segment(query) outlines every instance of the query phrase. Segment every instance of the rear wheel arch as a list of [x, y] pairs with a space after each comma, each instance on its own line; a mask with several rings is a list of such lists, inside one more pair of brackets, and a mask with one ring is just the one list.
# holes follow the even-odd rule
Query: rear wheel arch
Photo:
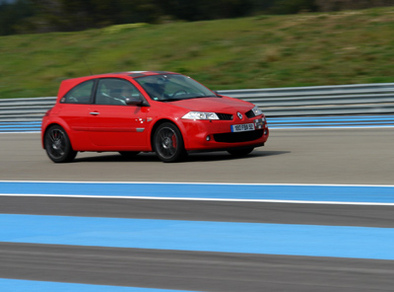
[[43, 135], [43, 146], [46, 151], [49, 158], [55, 163], [70, 162], [74, 159], [77, 153], [73, 148], [67, 131], [60, 125], [55, 123], [49, 125], [46, 128], [45, 132]]
[[70, 129], [67, 125], [67, 124], [60, 123], [56, 121], [51, 123], [46, 126], [44, 132], [42, 136], [42, 144], [44, 147], [44, 139], [45, 135], [49, 129], [53, 126], [58, 126], [63, 128], [67, 134], [70, 141], [71, 147], [73, 144], [73, 136]]

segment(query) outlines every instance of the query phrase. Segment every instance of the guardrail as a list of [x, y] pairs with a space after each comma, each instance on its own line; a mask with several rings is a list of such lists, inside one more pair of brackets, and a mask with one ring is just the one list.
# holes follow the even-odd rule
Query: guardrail
[[[314, 116], [347, 115], [361, 115], [394, 114], [394, 83], [384, 83], [382, 84], [342, 85], [338, 86], [320, 86], [287, 88], [265, 89], [225, 90], [218, 91], [219, 94], [225, 95], [249, 101], [259, 106], [268, 117], [291, 117]], [[41, 97], [37, 98], [0, 99], [0, 122], [15, 121], [40, 121], [45, 112], [55, 104], [56, 97]]]
[[394, 113], [394, 83], [386, 83], [382, 84], [373, 84], [351, 85], [303, 87], [289, 88], [264, 89], [228, 90], [220, 91], [221, 94], [243, 99], [251, 102], [259, 106], [268, 117], [284, 117], [307, 116], [349, 115], [364, 114], [389, 114]]
[[21, 122], [28, 121], [40, 121], [46, 112], [54, 105], [56, 101], [56, 97], [39, 97], [37, 98], [24, 98], [4, 99], [0, 99], [0, 122], [15, 121]]

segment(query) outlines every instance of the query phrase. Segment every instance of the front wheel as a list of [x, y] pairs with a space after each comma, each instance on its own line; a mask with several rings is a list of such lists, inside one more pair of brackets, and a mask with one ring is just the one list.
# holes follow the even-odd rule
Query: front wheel
[[62, 127], [57, 125], [52, 125], [46, 132], [44, 138], [44, 147], [48, 156], [52, 161], [56, 163], [69, 162], [73, 160], [76, 156], [77, 152], [73, 150], [68, 136], [66, 132]]
[[168, 122], [160, 125], [156, 130], [153, 137], [153, 148], [158, 158], [164, 162], [174, 162], [182, 160], [186, 156], [186, 152], [184, 148], [184, 144], [182, 136], [180, 130], [173, 124]]

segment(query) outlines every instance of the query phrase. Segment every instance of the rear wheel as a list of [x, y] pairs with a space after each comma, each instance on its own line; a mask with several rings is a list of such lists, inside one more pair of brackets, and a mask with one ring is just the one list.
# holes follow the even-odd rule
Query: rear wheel
[[186, 152], [184, 148], [184, 144], [182, 136], [180, 130], [173, 124], [168, 122], [160, 125], [156, 130], [153, 137], [153, 147], [155, 152], [159, 159], [165, 162], [174, 162], [182, 160], [186, 156]]
[[238, 157], [242, 157], [247, 155], [253, 151], [254, 149], [254, 147], [243, 147], [245, 148], [240, 148], [230, 149], [226, 150], [232, 155]]
[[57, 125], [52, 125], [46, 132], [44, 138], [44, 147], [48, 156], [52, 161], [56, 163], [69, 162], [73, 160], [76, 156], [77, 152], [73, 150], [68, 136], [66, 132], [62, 127]]

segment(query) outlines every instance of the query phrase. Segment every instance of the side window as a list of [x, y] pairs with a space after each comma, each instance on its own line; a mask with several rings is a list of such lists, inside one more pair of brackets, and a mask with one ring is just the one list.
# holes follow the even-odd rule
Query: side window
[[78, 85], [69, 91], [61, 100], [62, 103], [87, 104], [90, 103], [90, 100], [93, 87], [94, 83], [94, 80], [89, 80]]
[[106, 78], [100, 80], [97, 89], [95, 103], [103, 105], [126, 105], [126, 99], [142, 99], [141, 95], [137, 88], [129, 82], [125, 80], [112, 78]]

